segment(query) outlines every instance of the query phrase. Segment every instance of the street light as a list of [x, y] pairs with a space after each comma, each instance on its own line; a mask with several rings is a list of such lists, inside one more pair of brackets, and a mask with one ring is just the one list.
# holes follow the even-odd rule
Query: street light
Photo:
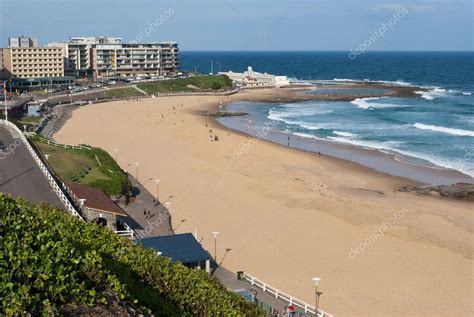
[[221, 71], [221, 63], [220, 62], [216, 62], [216, 64], [217, 64], [219, 68], [218, 67], [220, 73]]
[[314, 281], [315, 285], [315, 316], [318, 316], [319, 304], [319, 299], [322, 294], [322, 292], [319, 292], [318, 289], [318, 285], [321, 280], [321, 278], [317, 277], [313, 277], [312, 280]]
[[[4, 87], [4, 107], [5, 117], [5, 121], [8, 121], [8, 115], [7, 98], [7, 83], [6, 79], [3, 83]], [[11, 80], [10, 81], [11, 83]]]
[[158, 204], [159, 200], [159, 186], [160, 180], [158, 179], [156, 179], [156, 201]]
[[139, 162], [135, 162], [136, 172], [136, 181], [138, 182], [139, 181], [138, 174], [138, 168]]
[[212, 233], [214, 237], [214, 257], [217, 264], [217, 237], [219, 233], [220, 232], [215, 231], [213, 232]]

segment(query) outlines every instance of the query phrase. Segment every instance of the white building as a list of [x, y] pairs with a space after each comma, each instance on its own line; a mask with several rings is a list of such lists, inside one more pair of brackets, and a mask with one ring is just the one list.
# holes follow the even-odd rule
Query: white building
[[287, 76], [277, 76], [266, 73], [261, 73], [253, 71], [252, 67], [250, 65], [246, 72], [240, 73], [236, 73], [231, 71], [227, 72], [219, 72], [219, 74], [225, 75], [229, 77], [235, 84], [245, 87], [280, 87], [289, 85], [289, 81]]

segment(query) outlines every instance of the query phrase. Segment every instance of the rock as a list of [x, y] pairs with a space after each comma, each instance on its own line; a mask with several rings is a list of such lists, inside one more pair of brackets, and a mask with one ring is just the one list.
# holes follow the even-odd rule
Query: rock
[[452, 185], [443, 185], [428, 187], [423, 187], [405, 186], [399, 189], [400, 192], [408, 192], [415, 193], [421, 195], [434, 196], [432, 195], [448, 198], [469, 201], [474, 201], [474, 184], [466, 183], [457, 183]]

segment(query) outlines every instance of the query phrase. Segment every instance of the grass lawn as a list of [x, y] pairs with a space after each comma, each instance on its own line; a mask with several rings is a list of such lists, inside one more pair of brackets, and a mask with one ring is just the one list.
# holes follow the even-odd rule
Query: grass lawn
[[144, 95], [135, 89], [136, 88], [126, 87], [128, 88], [113, 89], [107, 90], [105, 93], [106, 96], [111, 97], [121, 98], [126, 97], [138, 96], [142, 96]]
[[140, 83], [136, 86], [150, 94], [156, 93], [177, 92], [191, 92], [210, 91], [230, 89], [232, 88], [232, 82], [226, 75], [207, 75], [205, 76], [195, 76], [187, 78], [179, 78], [171, 80], [167, 80], [155, 82]]
[[[81, 150], [65, 149], [51, 145], [32, 139], [37, 148], [45, 155], [49, 155], [48, 162], [58, 176], [65, 182], [75, 182], [99, 188], [109, 195], [118, 195], [127, 193], [130, 188], [130, 184], [126, 176], [110, 155], [101, 149], [97, 148], [93, 148], [90, 150]], [[100, 166], [97, 160], [96, 155], [101, 164]]]

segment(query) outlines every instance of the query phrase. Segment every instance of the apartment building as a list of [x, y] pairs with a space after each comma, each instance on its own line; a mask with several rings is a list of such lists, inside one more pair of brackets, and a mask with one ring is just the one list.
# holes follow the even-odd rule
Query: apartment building
[[2, 50], [5, 77], [10, 78], [31, 78], [54, 77], [64, 77], [64, 52], [62, 48], [58, 47], [49, 47], [45, 48], [33, 47], [10, 47]]
[[154, 76], [169, 75], [178, 71], [179, 67], [179, 51], [176, 43], [158, 43], [154, 44], [127, 44], [105, 45], [97, 45], [93, 50], [95, 75], [98, 77], [121, 76], [125, 77], [141, 75]]
[[173, 42], [153, 43], [124, 43], [122, 38], [108, 37], [103, 36], [99, 37], [75, 37], [63, 43], [50, 43], [47, 47], [62, 47], [65, 53], [65, 74], [77, 77], [107, 77], [124, 76], [147, 75], [151, 76], [158, 75], [167, 75], [175, 73], [179, 70], [179, 51], [178, 44]]

